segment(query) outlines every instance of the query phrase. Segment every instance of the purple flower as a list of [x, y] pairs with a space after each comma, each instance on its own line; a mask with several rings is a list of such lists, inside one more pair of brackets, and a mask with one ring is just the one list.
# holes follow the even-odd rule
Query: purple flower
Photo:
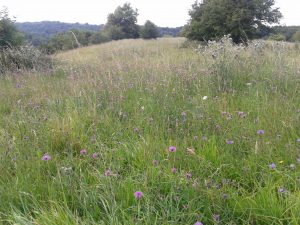
[[286, 190], [282, 187], [281, 186], [278, 190], [278, 192], [282, 194], [286, 192]]
[[234, 141], [232, 140], [226, 140], [226, 143], [229, 145], [234, 144]]
[[186, 173], [186, 177], [187, 179], [191, 179], [192, 178], [192, 174], [190, 173]]
[[86, 149], [82, 149], [81, 151], [80, 149], [80, 154], [82, 155], [86, 155], [87, 154], [87, 150]]
[[219, 129], [217, 130], [221, 129], [221, 126], [217, 124], [216, 127], [216, 129]]
[[47, 153], [45, 153], [42, 157], [43, 162], [44, 161], [48, 161], [51, 160], [51, 156]]
[[218, 223], [219, 221], [220, 223], [220, 215], [218, 214], [213, 214], [213, 220]]
[[204, 224], [198, 221], [193, 225], [202, 225]]
[[198, 140], [198, 136], [194, 136], [194, 140], [197, 141]]
[[153, 160], [153, 165], [156, 166], [158, 165], [158, 161], [157, 160]]
[[176, 173], [177, 171], [177, 170], [174, 166], [171, 170], [172, 173]]
[[98, 155], [96, 154], [98, 153], [93, 153], [92, 156], [93, 159], [96, 159]]
[[245, 118], [246, 117], [246, 113], [242, 111], [238, 111], [237, 114], [240, 118]]
[[258, 129], [257, 134], [261, 135], [265, 133], [265, 131], [263, 130], [259, 130]]
[[299, 158], [298, 156], [297, 161], [300, 165], [300, 157]]
[[269, 166], [270, 169], [275, 169], [276, 167], [275, 163], [271, 163]]
[[225, 193], [222, 195], [223, 199], [228, 199], [229, 197], [229, 195]]
[[143, 194], [141, 191], [136, 191], [134, 194], [135, 198], [139, 200], [140, 199], [142, 198]]
[[169, 152], [176, 152], [176, 147], [174, 146], [170, 146], [169, 148]]
[[111, 175], [111, 171], [109, 169], [105, 171], [104, 174], [106, 176], [110, 176]]
[[300, 143], [300, 138], [299, 139], [298, 137], [297, 142]]

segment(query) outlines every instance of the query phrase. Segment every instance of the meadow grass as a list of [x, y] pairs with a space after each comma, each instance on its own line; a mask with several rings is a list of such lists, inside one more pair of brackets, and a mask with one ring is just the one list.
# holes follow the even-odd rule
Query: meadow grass
[[[0, 224], [62, 224], [194, 224], [198, 221], [206, 224], [300, 224], [300, 51], [296, 46], [283, 43], [253, 42], [248, 47], [232, 46], [229, 40], [194, 49], [181, 47], [185, 40], [180, 38], [165, 38], [151, 41], [137, 40], [125, 40], [87, 47], [58, 54], [54, 58], [56, 63], [52, 74], [32, 73], [2, 75], [0, 79]], [[144, 194], [140, 199], [136, 199], [134, 194], [138, 190]], [[176, 151], [169, 151], [169, 146], [176, 146]]]

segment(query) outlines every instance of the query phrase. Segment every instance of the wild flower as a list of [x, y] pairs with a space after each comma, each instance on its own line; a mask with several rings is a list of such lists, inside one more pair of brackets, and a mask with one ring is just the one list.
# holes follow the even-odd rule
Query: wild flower
[[216, 127], [217, 130], [220, 130], [221, 128], [221, 126], [217, 124]]
[[192, 174], [190, 173], [186, 173], [186, 177], [187, 179], [191, 179], [192, 178]]
[[177, 171], [177, 170], [174, 166], [171, 170], [172, 173], [176, 173]]
[[300, 143], [300, 138], [299, 139], [298, 137], [297, 142]]
[[208, 99], [208, 96], [202, 96], [204, 97], [201, 99], [206, 100]]
[[222, 195], [223, 199], [225, 199], [225, 200], [229, 198], [229, 195], [225, 193]]
[[80, 154], [82, 155], [86, 155], [87, 154], [87, 150], [86, 149], [82, 149], [81, 151], [80, 149]]
[[97, 153], [93, 153], [92, 156], [93, 159], [96, 159], [98, 155]]
[[51, 156], [47, 153], [45, 153], [42, 157], [43, 162], [44, 161], [48, 161], [51, 160]]
[[271, 163], [269, 166], [269, 168], [274, 170], [276, 167], [275, 163]]
[[296, 164], [290, 164], [290, 169], [293, 170], [294, 170], [296, 166], [294, 165]]
[[153, 160], [153, 162], [152, 162], [154, 166], [157, 166], [158, 164], [158, 160]]
[[169, 152], [176, 152], [176, 150], [177, 150], [175, 146], [170, 146], [169, 148]]
[[199, 221], [195, 221], [197, 222], [193, 225], [202, 225], [204, 224]]
[[110, 171], [109, 169], [105, 171], [104, 174], [106, 176], [110, 176], [111, 174], [111, 169]]
[[140, 199], [143, 197], [143, 193], [141, 191], [138, 191], [134, 192], [134, 197], [139, 200]]
[[242, 111], [238, 111], [237, 114], [240, 118], [245, 118], [246, 117], [246, 113]]
[[299, 158], [298, 156], [297, 161], [300, 165], [300, 157]]
[[202, 141], [207, 141], [207, 137], [206, 136], [202, 136]]
[[198, 140], [198, 136], [194, 136], [194, 140], [197, 141]]
[[226, 142], [229, 146], [230, 145], [234, 144], [234, 141], [232, 140], [226, 140]]
[[220, 222], [220, 215], [218, 214], [213, 214], [213, 220], [218, 223]]
[[281, 187], [278, 189], [278, 192], [282, 194], [286, 192], [285, 188]]
[[258, 129], [257, 134], [262, 135], [266, 132], [263, 130], [259, 130]]

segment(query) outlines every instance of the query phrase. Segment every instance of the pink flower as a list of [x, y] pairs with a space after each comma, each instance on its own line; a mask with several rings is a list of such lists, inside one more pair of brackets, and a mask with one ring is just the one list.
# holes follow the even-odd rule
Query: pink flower
[[44, 161], [48, 161], [51, 160], [51, 156], [47, 153], [45, 153], [42, 157], [43, 162]]
[[105, 176], [110, 176], [111, 175], [111, 171], [110, 170], [106, 170], [104, 173]]
[[177, 171], [177, 170], [174, 166], [171, 170], [172, 173], [176, 173]]
[[135, 198], [139, 200], [140, 199], [142, 198], [143, 194], [141, 191], [136, 191], [134, 194]]
[[87, 150], [86, 149], [82, 149], [81, 151], [80, 149], [80, 154], [82, 155], [86, 155], [87, 154]]
[[176, 150], [177, 150], [175, 146], [170, 146], [169, 148], [169, 152], [176, 152]]
[[93, 159], [96, 159], [98, 155], [96, 154], [98, 153], [93, 153], [92, 156]]
[[202, 225], [204, 224], [198, 221], [193, 225]]

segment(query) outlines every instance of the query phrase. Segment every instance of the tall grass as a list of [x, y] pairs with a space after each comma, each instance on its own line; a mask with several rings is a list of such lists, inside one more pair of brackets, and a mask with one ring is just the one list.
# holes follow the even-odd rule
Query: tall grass
[[[292, 45], [260, 42], [251, 44], [247, 47], [232, 46], [228, 38], [221, 43], [211, 43], [204, 49], [180, 48], [185, 39], [158, 39], [157, 41], [125, 40], [98, 45], [58, 54], [55, 59], [60, 62], [51, 76], [35, 73], [19, 76], [0, 78], [0, 216], [2, 224], [193, 224], [197, 221], [207, 224], [300, 224], [300, 199], [299, 161], [300, 153], [300, 123], [299, 50]], [[143, 191], [143, 197], [137, 201], [134, 196], [135, 191]], [[43, 162], [42, 157], [46, 153], [51, 156], [51, 160]], [[176, 146], [177, 152], [169, 152], [169, 146]], [[87, 154], [79, 153], [86, 148]]]

